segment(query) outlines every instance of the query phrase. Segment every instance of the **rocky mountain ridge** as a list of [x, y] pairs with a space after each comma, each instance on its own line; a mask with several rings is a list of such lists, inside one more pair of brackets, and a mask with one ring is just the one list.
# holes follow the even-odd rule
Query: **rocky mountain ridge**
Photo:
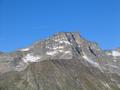
[[109, 51], [105, 51], [100, 48], [99, 47], [96, 42], [91, 42], [81, 37], [78, 32], [62, 32], [56, 34], [49, 38], [45, 40], [37, 42], [27, 48], [20, 49], [15, 52], [10, 53], [6, 54], [7, 53], [1, 53], [0, 56], [0, 90], [120, 90], [120, 50], [118, 49]]

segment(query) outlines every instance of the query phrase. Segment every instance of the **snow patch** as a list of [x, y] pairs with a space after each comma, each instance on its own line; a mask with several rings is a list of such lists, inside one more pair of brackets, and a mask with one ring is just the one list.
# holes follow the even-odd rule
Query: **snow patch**
[[51, 47], [50, 46], [46, 46], [46, 48], [51, 49]]
[[62, 39], [62, 37], [60, 38], [53, 39], [56, 41], [54, 42], [60, 42], [58, 41], [65, 40], [63, 41], [67, 40], [67, 39], [63, 37]]
[[102, 84], [110, 90], [111, 90], [111, 86], [110, 88], [109, 84], [102, 82]]
[[59, 41], [59, 43], [71, 44], [70, 42], [66, 41]]
[[99, 66], [99, 64], [90, 59], [84, 54], [83, 57], [85, 60], [88, 60], [86, 61], [97, 67]]
[[59, 53], [64, 53], [62, 54], [66, 53], [64, 54], [70, 54], [72, 52], [70, 51], [58, 50], [54, 51], [50, 51], [46, 52], [46, 54], [51, 56], [55, 55]]
[[62, 50], [57, 50], [62, 53], [63, 52], [65, 51]]
[[120, 56], [120, 52], [116, 51], [112, 51], [112, 55], [116, 57], [119, 56]]
[[89, 63], [95, 67], [99, 68], [101, 72], [104, 72], [99, 64], [99, 63], [96, 62], [92, 60], [84, 53], [83, 54], [83, 58]]
[[29, 51], [31, 49], [29, 48], [25, 48], [23, 49], [19, 50], [21, 51]]
[[61, 46], [55, 46], [57, 47], [54, 46], [53, 48], [54, 50], [59, 49], [63, 49], [65, 47]]
[[55, 50], [58, 49], [63, 49], [65, 47], [63, 46], [53, 46], [55, 47], [50, 46], [52, 47], [48, 46], [46, 48]]
[[33, 54], [27, 54], [23, 59], [23, 60], [25, 63], [32, 62], [36, 62], [42, 57], [38, 56], [33, 56]]
[[51, 56], [54, 55], [58, 54], [59, 53], [63, 53], [65, 51], [61, 50], [57, 50], [55, 51], [50, 51], [46, 52], [46, 54]]
[[113, 54], [109, 52], [107, 52], [107, 56], [108, 54], [109, 56]]
[[18, 71], [20, 71], [24, 70], [27, 66], [27, 64], [26, 66], [24, 62], [20, 62], [16, 67], [15, 69]]
[[118, 88], [120, 88], [120, 84], [117, 84]]
[[66, 54], [71, 53], [71, 51], [65, 51]]
[[112, 61], [117, 62], [117, 60], [115, 59]]
[[58, 53], [57, 51], [49, 51], [45, 53], [48, 55], [54, 55]]

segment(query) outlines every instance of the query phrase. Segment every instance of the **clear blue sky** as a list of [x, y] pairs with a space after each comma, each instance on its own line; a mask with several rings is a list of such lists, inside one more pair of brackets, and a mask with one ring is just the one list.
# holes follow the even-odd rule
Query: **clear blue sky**
[[120, 0], [0, 0], [0, 51], [7, 51], [7, 52], [15, 50], [15, 49], [25, 47], [40, 39], [43, 39], [56, 32], [65, 31], [79, 31], [83, 37], [84, 37], [89, 40], [98, 42], [99, 46], [104, 49], [109, 49], [113, 48], [120, 47]]

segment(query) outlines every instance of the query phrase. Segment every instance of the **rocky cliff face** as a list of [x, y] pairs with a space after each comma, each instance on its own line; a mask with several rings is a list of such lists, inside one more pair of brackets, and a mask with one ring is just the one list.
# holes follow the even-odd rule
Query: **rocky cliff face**
[[70, 32], [66, 32], [64, 33], [58, 33], [47, 39], [43, 41], [39, 41], [35, 43], [27, 48], [17, 50], [16, 52], [6, 53], [0, 53], [0, 90], [120, 90], [120, 51], [119, 49], [106, 51], [101, 50], [95, 42], [92, 42], [88, 41], [80, 36], [79, 33]]

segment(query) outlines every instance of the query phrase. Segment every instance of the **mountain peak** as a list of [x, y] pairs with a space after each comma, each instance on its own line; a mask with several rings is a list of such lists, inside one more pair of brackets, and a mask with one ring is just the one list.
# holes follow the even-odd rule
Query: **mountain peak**
[[56, 41], [60, 41], [64, 39], [65, 40], [71, 43], [75, 43], [75, 42], [80, 44], [81, 43], [85, 40], [80, 36], [79, 32], [59, 32], [53, 35], [53, 36], [49, 38], [49, 40], [52, 39]]
[[80, 39], [81, 37], [79, 32], [59, 32], [54, 35], [55, 36], [62, 36], [71, 37], [69, 36], [74, 37], [79, 36]]
[[76, 35], [80, 35], [80, 33], [78, 32], [59, 32], [54, 35], [64, 35], [62, 34], [67, 35], [71, 35], [69, 34]]
[[59, 32], [57, 33], [52, 36], [51, 36], [47, 39], [40, 41], [36, 41], [38, 42], [34, 43], [34, 46], [38, 45], [37, 46], [39, 45], [40, 46], [44, 44], [45, 46], [49, 44], [55, 44], [55, 43], [59, 44], [63, 44], [67, 43], [65, 44], [75, 43], [79, 43], [84, 41], [83, 38], [82, 39], [79, 33], [79, 32]]
[[[105, 52], [100, 49], [97, 45], [97, 44], [86, 40], [81, 37], [78, 32], [59, 32], [61, 33], [57, 33], [45, 40], [35, 43], [29, 47], [7, 54], [0, 54], [0, 85], [0, 90], [2, 89], [8, 90], [9, 88], [12, 90], [18, 90], [19, 88], [22, 90], [28, 90], [26, 89], [33, 90], [45, 90], [49, 88], [49, 90], [64, 90], [76, 90], [116, 90], [114, 89], [119, 90], [120, 88], [120, 54], [119, 50], [115, 50], [111, 52]], [[12, 81], [13, 82], [8, 82], [8, 81]], [[52, 80], [52, 85], [51, 83]], [[57, 89], [56, 87], [57, 84]]]

